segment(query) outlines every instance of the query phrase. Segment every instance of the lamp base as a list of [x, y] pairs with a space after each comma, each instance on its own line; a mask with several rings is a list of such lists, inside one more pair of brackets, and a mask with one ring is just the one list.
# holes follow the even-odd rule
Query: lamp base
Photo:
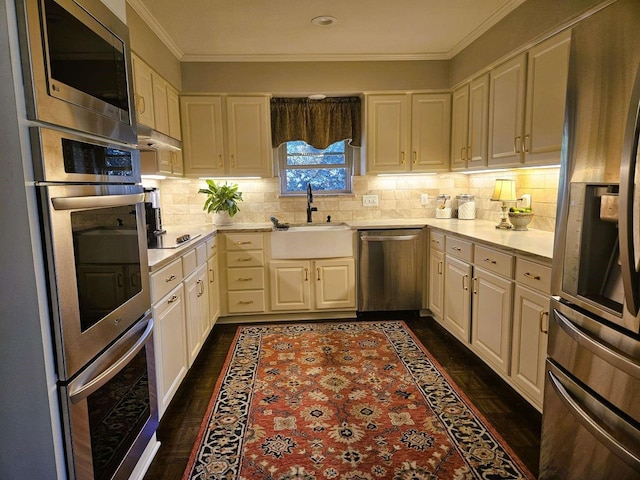
[[501, 219], [500, 223], [495, 226], [496, 229], [512, 229], [513, 227], [505, 218]]

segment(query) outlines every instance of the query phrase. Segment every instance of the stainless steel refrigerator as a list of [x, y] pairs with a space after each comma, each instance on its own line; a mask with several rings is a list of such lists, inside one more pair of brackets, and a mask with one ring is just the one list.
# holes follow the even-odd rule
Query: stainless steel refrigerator
[[540, 479], [640, 479], [640, 192], [638, 137], [640, 130], [640, 0], [618, 0], [578, 23], [572, 30], [569, 75], [552, 281], [551, 319], [545, 385], [540, 468]]

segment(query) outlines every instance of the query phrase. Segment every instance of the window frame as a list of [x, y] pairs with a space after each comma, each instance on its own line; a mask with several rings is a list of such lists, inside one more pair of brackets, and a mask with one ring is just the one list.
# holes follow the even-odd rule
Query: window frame
[[287, 183], [286, 170], [334, 169], [343, 167], [346, 171], [345, 180], [345, 189], [341, 190], [314, 190], [314, 195], [322, 196], [339, 195], [353, 195], [353, 186], [355, 147], [352, 146], [349, 139], [342, 140], [345, 144], [344, 152], [345, 164], [300, 165], [292, 166], [287, 165], [287, 142], [282, 143], [277, 149], [278, 165], [278, 172], [280, 187], [280, 196], [299, 196], [306, 195], [306, 191], [288, 192], [286, 189]]

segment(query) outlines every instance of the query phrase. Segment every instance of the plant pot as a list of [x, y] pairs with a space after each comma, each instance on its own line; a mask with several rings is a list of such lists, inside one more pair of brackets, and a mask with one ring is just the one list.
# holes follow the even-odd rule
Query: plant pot
[[228, 212], [224, 211], [220, 211], [213, 214], [213, 221], [215, 225], [223, 226], [226, 225], [230, 225], [234, 222], [233, 221]]

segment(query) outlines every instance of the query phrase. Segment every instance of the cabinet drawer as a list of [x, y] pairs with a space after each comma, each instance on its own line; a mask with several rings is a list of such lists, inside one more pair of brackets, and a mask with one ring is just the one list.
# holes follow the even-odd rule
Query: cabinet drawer
[[532, 262], [521, 258], [517, 258], [516, 263], [516, 274], [515, 279], [517, 282], [545, 293], [550, 293], [550, 289], [551, 267]]
[[474, 251], [475, 264], [485, 269], [508, 278], [513, 278], [514, 263], [514, 259], [512, 255], [481, 246], [475, 244]]
[[444, 251], [445, 245], [445, 235], [442, 233], [430, 231], [430, 247], [435, 250], [440, 251]]
[[207, 240], [206, 244], [207, 254], [207, 258], [210, 258], [217, 254], [218, 245], [217, 244], [217, 236], [215, 236]]
[[196, 252], [197, 266], [200, 266], [205, 264], [208, 257], [207, 252], [208, 252], [206, 243], [202, 243], [196, 247], [195, 250]]
[[227, 290], [247, 290], [264, 289], [264, 268], [260, 267], [255, 268], [235, 268], [227, 270]]
[[249, 233], [245, 234], [239, 233], [232, 233], [228, 234], [225, 234], [225, 246], [227, 251], [250, 250], [263, 250], [263, 235], [259, 233]]
[[227, 252], [226, 256], [227, 260], [227, 267], [233, 268], [234, 267], [243, 267], [262, 266], [264, 265], [263, 252], [261, 251], [243, 251], [239, 252]]
[[446, 249], [445, 252], [449, 255], [459, 258], [468, 262], [473, 262], [473, 245], [471, 242], [465, 241], [455, 237], [447, 236], [446, 235], [445, 240]]
[[166, 295], [183, 280], [183, 276], [182, 263], [181, 259], [178, 259], [158, 271], [153, 273], [150, 278], [151, 284], [151, 293], [152, 303], [154, 303]]
[[184, 278], [188, 277], [198, 266], [197, 259], [196, 249], [193, 249], [186, 253], [182, 256], [183, 274]]
[[263, 290], [256, 290], [254, 291], [228, 292], [228, 309], [229, 313], [238, 313], [261, 312], [265, 311], [265, 299]]

